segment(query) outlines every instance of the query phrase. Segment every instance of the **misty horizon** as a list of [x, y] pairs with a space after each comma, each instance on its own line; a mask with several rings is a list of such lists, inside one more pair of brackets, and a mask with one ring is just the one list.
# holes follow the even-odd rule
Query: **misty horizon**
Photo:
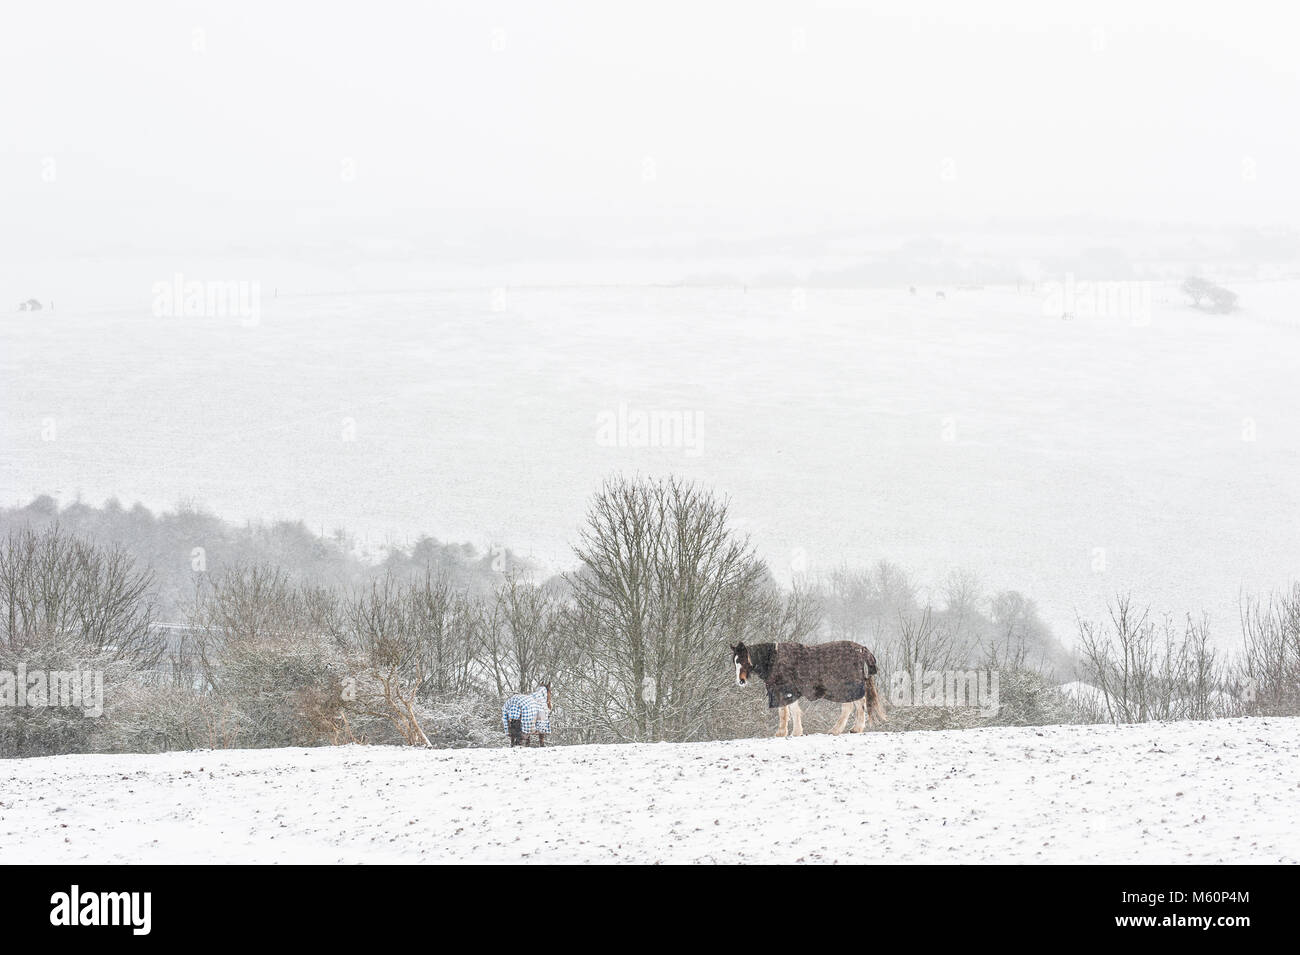
[[902, 4], [657, 6], [651, 15], [507, 2], [473, 6], [397, 4], [355, 18], [342, 5], [316, 4], [310, 17], [248, 4], [150, 4], [155, 14], [124, 23], [114, 11], [87, 4], [70, 17], [33, 5], [8, 12], [13, 43], [0, 67], [6, 88], [40, 92], [8, 99], [0, 132], [0, 197], [6, 209], [6, 240], [97, 238], [127, 248], [163, 235], [252, 246], [336, 226], [343, 237], [368, 220], [397, 235], [427, 229], [443, 238], [516, 228], [577, 238], [871, 229], [904, 219], [942, 222], [1092, 217], [1113, 221], [1294, 228], [1300, 220], [1300, 193], [1290, 172], [1300, 161], [1291, 115], [1300, 89], [1285, 31], [1254, 30], [1246, 6], [1233, 21], [1179, 5], [1090, 4], [1086, 17], [1022, 2], [992, 4], [978, 13], [948, 2], [921, 16]]

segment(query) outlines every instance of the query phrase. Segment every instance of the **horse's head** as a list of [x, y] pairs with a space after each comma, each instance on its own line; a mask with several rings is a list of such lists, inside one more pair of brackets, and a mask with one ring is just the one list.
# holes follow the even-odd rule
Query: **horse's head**
[[553, 708], [551, 685], [548, 681], [542, 684], [546, 691], [546, 703], [548, 711]]
[[748, 649], [742, 641], [736, 645], [732, 646], [733, 660], [736, 670], [736, 682], [737, 686], [743, 686], [747, 683], [752, 665]]

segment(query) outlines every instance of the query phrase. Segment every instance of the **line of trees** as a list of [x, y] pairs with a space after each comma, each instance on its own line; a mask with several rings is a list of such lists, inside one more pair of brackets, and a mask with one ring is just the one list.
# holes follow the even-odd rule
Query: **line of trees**
[[[439, 558], [416, 564], [409, 553], [388, 558], [378, 571], [343, 585], [265, 562], [238, 563], [192, 576], [179, 621], [158, 629], [155, 578], [118, 543], [94, 543], [55, 524], [11, 530], [0, 542], [0, 672], [92, 668], [104, 674], [104, 712], [98, 719], [64, 707], [0, 706], [0, 755], [382, 742], [451, 747], [502, 744], [499, 717], [502, 697], [549, 681], [554, 689], [556, 738], [562, 742], [682, 741], [750, 736], [767, 731], [769, 716], [763, 692], [733, 687], [728, 644], [855, 639], [875, 649], [887, 701], [890, 672], [997, 668], [1002, 678], [1000, 711], [995, 718], [944, 708], [906, 707], [891, 715], [890, 729], [1225, 715], [1232, 700], [1237, 712], [1294, 713], [1300, 705], [1300, 590], [1267, 603], [1243, 603], [1244, 657], [1234, 664], [1215, 654], [1203, 625], [1176, 634], [1123, 602], [1107, 626], [1083, 625], [1081, 660], [1055, 642], [1030, 600], [1011, 590], [987, 598], [974, 576], [954, 573], [942, 587], [943, 604], [933, 607], [903, 571], [888, 562], [779, 587], [747, 539], [732, 530], [727, 500], [686, 481], [615, 477], [594, 494], [575, 547], [576, 570], [538, 584], [511, 565], [495, 575], [493, 586], [468, 585]], [[1102, 694], [1099, 700], [1072, 701], [1052, 684], [1079, 674]]]
[[1243, 594], [1240, 601], [1240, 621], [1243, 643], [1238, 653], [1229, 655], [1211, 641], [1208, 619], [1189, 615], [1180, 622], [1171, 615], [1152, 616], [1149, 608], [1139, 607], [1128, 594], [1119, 594], [1110, 605], [1106, 621], [1079, 621], [1084, 698], [1080, 700], [1088, 718], [1122, 723], [1235, 716], [1300, 716], [1300, 587], [1297, 583], [1292, 590], [1261, 599]]
[[[68, 624], [29, 625], [22, 611], [26, 593], [54, 592], [90, 615], [98, 604], [137, 608], [112, 633], [117, 644], [140, 628], [152, 649], [129, 655], [129, 675], [106, 686], [106, 715], [93, 722], [54, 708], [0, 711], [0, 751], [12, 756], [91, 748], [160, 749], [240, 745], [265, 746], [374, 741], [432, 745], [475, 745], [496, 741], [500, 698], [548, 680], [556, 687], [557, 722], [572, 740], [683, 740], [738, 733], [741, 723], [724, 718], [738, 708], [719, 704], [729, 681], [726, 641], [786, 638], [781, 617], [770, 612], [780, 593], [750, 546], [729, 529], [726, 503], [711, 493], [676, 479], [641, 481], [618, 478], [607, 482], [594, 497], [577, 550], [581, 567], [567, 577], [537, 585], [509, 569], [490, 593], [457, 586], [446, 572], [428, 566], [422, 575], [387, 573], [346, 589], [297, 578], [270, 564], [241, 565], [197, 576], [183, 610], [184, 622], [164, 655], [155, 632], [149, 571], [135, 573], [119, 545], [105, 549], [111, 567], [127, 568], [96, 592], [65, 567], [97, 547], [55, 526], [9, 534], [6, 553], [17, 556], [32, 548], [67, 557], [41, 574], [14, 574], [15, 651], [63, 643]], [[84, 737], [70, 747], [57, 727], [80, 724]], [[16, 723], [49, 726], [46, 736], [14, 731]], [[87, 652], [84, 665], [97, 665], [101, 657]]]
[[44, 494], [19, 507], [0, 507], [0, 537], [25, 530], [41, 531], [57, 526], [67, 534], [118, 549], [152, 572], [154, 607], [159, 620], [178, 621], [192, 599], [196, 576], [219, 573], [234, 566], [272, 565], [299, 579], [342, 590], [353, 590], [385, 576], [408, 580], [431, 571], [447, 577], [452, 586], [481, 595], [489, 594], [505, 572], [527, 575], [533, 571], [527, 562], [503, 546], [484, 554], [468, 544], [446, 543], [423, 535], [409, 545], [372, 549], [342, 529], [317, 535], [300, 521], [235, 524], [184, 502], [172, 511], [156, 512], [138, 503], [126, 508], [114, 498], [97, 507], [78, 501], [60, 507], [54, 499]]

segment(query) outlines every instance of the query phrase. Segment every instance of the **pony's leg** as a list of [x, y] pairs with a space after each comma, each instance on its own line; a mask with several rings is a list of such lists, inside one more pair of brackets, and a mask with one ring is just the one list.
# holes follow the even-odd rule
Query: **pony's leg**
[[787, 733], [787, 725], [788, 707], [784, 706], [779, 708], [779, 725], [775, 735], [778, 737], [784, 737]]
[[851, 731], [854, 733], [861, 733], [865, 730], [867, 719], [867, 710], [865, 697], [854, 702], [855, 720]]
[[545, 733], [539, 731], [538, 736], [538, 743], [539, 747], [545, 747]]
[[791, 736], [802, 736], [803, 732], [800, 705], [798, 700], [795, 700], [790, 706], [793, 725]]
[[842, 704], [839, 718], [832, 730], [832, 735], [838, 735], [842, 733], [847, 723], [850, 714], [855, 707], [855, 703], [850, 702]]

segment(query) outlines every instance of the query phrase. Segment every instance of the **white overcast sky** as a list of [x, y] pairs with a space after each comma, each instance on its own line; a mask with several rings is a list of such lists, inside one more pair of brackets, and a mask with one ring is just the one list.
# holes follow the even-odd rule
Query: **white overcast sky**
[[8, 241], [73, 236], [126, 244], [215, 238], [247, 244], [308, 230], [345, 230], [355, 217], [389, 224], [395, 232], [434, 225], [446, 231], [526, 222], [533, 231], [635, 236], [695, 231], [726, 235], [847, 227], [904, 217], [965, 219], [1089, 215], [1127, 220], [1290, 225], [1300, 219], [1296, 23], [1281, 4], [1003, 3], [539, 3], [277, 3], [226, 0], [210, 3], [13, 3], [4, 5], [0, 86], [0, 194]]

